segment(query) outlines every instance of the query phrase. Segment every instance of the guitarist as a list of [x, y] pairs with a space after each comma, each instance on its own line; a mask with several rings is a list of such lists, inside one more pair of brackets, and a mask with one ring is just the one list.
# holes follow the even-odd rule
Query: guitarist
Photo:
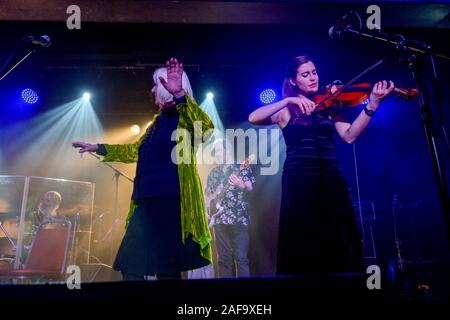
[[[249, 238], [249, 204], [247, 198], [248, 192], [252, 191], [255, 180], [247, 159], [242, 165], [226, 163], [230, 161], [224, 161], [210, 172], [208, 176], [206, 188], [206, 202], [208, 204], [208, 215], [210, 220], [210, 224], [213, 228], [218, 258], [218, 277], [233, 277], [233, 263], [235, 263], [236, 269], [236, 277], [245, 277], [250, 275], [249, 268], [248, 254]], [[229, 159], [225, 145], [222, 143], [223, 155], [223, 159]]]

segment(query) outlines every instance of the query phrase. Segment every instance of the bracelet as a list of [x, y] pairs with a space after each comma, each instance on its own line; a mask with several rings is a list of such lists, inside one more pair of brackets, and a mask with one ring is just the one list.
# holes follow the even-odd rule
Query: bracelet
[[367, 116], [372, 117], [374, 115], [375, 111], [376, 110], [374, 110], [367, 108], [367, 104], [364, 108], [364, 112], [365, 112]]
[[175, 103], [177, 105], [181, 103], [187, 103], [186, 97], [184, 96], [179, 97], [181, 98], [175, 98], [177, 97], [173, 96], [173, 100]]

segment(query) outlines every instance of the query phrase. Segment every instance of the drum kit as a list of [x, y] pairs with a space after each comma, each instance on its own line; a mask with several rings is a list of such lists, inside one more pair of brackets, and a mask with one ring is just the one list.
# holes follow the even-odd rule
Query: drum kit
[[17, 219], [8, 218], [2, 221], [0, 219], [0, 269], [13, 269], [16, 253], [16, 243], [19, 227]]
[[[17, 253], [17, 246], [20, 228], [19, 217], [15, 212], [0, 212], [0, 270], [13, 269]], [[58, 212], [58, 216], [52, 217], [56, 221], [62, 219], [71, 221], [72, 227], [74, 231], [71, 237], [72, 242], [70, 254], [73, 260], [76, 260], [76, 247], [78, 240], [78, 238], [91, 231], [80, 228], [80, 221], [89, 216], [89, 210], [83, 210], [85, 208], [75, 207], [73, 208], [61, 208]], [[26, 256], [31, 248], [31, 247], [34, 236], [34, 228], [24, 228], [23, 238], [24, 240], [23, 251]]]

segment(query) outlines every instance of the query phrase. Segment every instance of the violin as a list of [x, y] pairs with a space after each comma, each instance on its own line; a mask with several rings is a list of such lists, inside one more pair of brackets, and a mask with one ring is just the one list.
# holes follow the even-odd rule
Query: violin
[[[320, 111], [332, 107], [353, 107], [361, 105], [368, 99], [373, 86], [371, 83], [361, 83], [347, 86], [343, 85], [327, 85], [325, 93], [318, 94], [311, 99], [313, 101], [317, 104], [315, 111]], [[412, 89], [394, 88], [394, 92], [400, 97], [407, 99], [415, 99], [418, 95], [418, 90], [414, 88]]]

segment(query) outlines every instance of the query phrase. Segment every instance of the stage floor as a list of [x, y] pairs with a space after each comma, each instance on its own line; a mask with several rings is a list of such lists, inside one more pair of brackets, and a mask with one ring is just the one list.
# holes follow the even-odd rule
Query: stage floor
[[154, 308], [169, 314], [185, 313], [197, 306], [209, 306], [218, 313], [225, 312], [233, 312], [237, 315], [247, 312], [270, 312], [271, 314], [288, 315], [299, 310], [300, 306], [306, 306], [310, 303], [319, 303], [323, 304], [334, 303], [368, 305], [398, 304], [403, 305], [416, 302], [423, 303], [450, 303], [449, 296], [445, 294], [435, 295], [418, 291], [404, 295], [392, 288], [387, 288], [383, 282], [380, 289], [369, 289], [367, 285], [368, 274], [338, 275], [298, 277], [258, 277], [234, 279], [180, 280], [113, 282], [80, 283], [80, 289], [69, 289], [66, 283], [40, 284], [4, 284], [0, 286], [0, 298], [2, 302], [11, 301], [17, 301], [90, 302], [100, 303], [118, 302], [130, 304], [145, 305], [151, 304]]

